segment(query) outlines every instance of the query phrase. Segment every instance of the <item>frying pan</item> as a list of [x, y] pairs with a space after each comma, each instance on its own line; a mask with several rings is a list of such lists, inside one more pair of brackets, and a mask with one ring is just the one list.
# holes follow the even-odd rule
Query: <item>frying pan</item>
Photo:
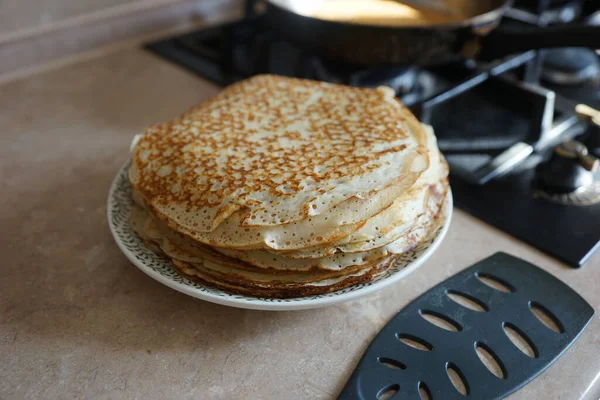
[[512, 5], [512, 0], [411, 0], [406, 3], [423, 2], [457, 12], [467, 17], [458, 22], [427, 25], [404, 26], [376, 25], [328, 20], [312, 17], [306, 10], [325, 0], [268, 0], [265, 15], [266, 22], [281, 35], [307, 51], [331, 59], [362, 66], [370, 66], [384, 64], [405, 65], [426, 65], [446, 63], [462, 57], [473, 58], [485, 61], [528, 50], [555, 47], [581, 47], [600, 48], [600, 27], [572, 25], [563, 25], [545, 28], [529, 27], [509, 30], [496, 28], [506, 9]]

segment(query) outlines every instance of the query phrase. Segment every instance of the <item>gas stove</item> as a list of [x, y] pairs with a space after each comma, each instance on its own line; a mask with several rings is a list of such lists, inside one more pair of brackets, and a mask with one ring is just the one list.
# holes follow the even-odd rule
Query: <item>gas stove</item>
[[[600, 116], [593, 111], [600, 109], [600, 57], [590, 49], [557, 49], [526, 52], [485, 64], [467, 60], [430, 68], [387, 66], [367, 69], [328, 60], [303, 51], [270, 30], [260, 16], [261, 1], [246, 1], [246, 16], [241, 20], [188, 33], [147, 44], [146, 48], [178, 64], [219, 85], [224, 86], [256, 74], [269, 73], [365, 87], [390, 86], [422, 121], [434, 126], [440, 147], [451, 167], [451, 186], [457, 207], [494, 226], [576, 267], [582, 266], [600, 245], [600, 174], [597, 159], [600, 155]], [[596, 23], [599, 14], [584, 1], [520, 0], [506, 15], [501, 25], [567, 23], [577, 19]]]

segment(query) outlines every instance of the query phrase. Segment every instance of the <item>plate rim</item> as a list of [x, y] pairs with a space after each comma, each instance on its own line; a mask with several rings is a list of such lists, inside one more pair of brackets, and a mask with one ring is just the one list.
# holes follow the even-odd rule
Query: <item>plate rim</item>
[[[273, 311], [281, 311], [302, 310], [325, 307], [353, 300], [371, 294], [396, 283], [410, 274], [426, 262], [438, 248], [445, 237], [450, 227], [453, 213], [453, 200], [451, 188], [449, 188], [444, 204], [446, 211], [446, 219], [441, 229], [429, 247], [414, 260], [398, 271], [389, 276], [362, 288], [334, 296], [325, 296], [314, 299], [301, 297], [291, 298], [292, 302], [271, 302], [262, 300], [257, 297], [255, 301], [250, 301], [233, 297], [225, 297], [207, 292], [203, 292], [191, 286], [173, 280], [148, 266], [135, 256], [131, 250], [127, 249], [119, 237], [111, 218], [113, 206], [111, 201], [117, 188], [118, 181], [122, 173], [128, 166], [130, 162], [126, 162], [118, 171], [111, 184], [107, 200], [106, 214], [110, 231], [115, 242], [120, 250], [131, 263], [148, 276], [170, 288], [187, 295], [198, 299], [230, 307], [256, 310]], [[235, 295], [224, 290], [218, 289], [227, 295]], [[247, 298], [252, 298], [252, 296], [243, 296]], [[209, 286], [200, 284], [200, 286]]]

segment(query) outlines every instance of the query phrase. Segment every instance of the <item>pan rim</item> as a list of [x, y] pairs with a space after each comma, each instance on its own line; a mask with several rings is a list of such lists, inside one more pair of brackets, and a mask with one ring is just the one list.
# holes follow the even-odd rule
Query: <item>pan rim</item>
[[360, 23], [348, 21], [338, 21], [325, 19], [299, 13], [290, 9], [279, 3], [286, 0], [267, 0], [268, 5], [266, 13], [267, 15], [273, 7], [280, 12], [287, 13], [306, 20], [310, 20], [324, 24], [333, 25], [341, 28], [364, 29], [382, 31], [396, 31], [423, 30], [451, 30], [462, 29], [471, 27], [474, 28], [487, 25], [492, 25], [500, 21], [506, 10], [513, 4], [514, 0], [506, 0], [499, 6], [482, 14], [470, 17], [460, 21], [447, 23], [424, 25], [404, 25], [400, 26], [386, 25], [373, 25], [365, 23]]

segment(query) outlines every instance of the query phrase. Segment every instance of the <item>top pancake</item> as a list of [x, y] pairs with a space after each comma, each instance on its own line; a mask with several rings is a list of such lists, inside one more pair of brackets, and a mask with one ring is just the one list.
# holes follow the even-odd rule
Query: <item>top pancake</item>
[[197, 232], [211, 232], [234, 213], [240, 226], [268, 226], [286, 224], [318, 215], [351, 198], [368, 198], [378, 191], [394, 185], [409, 188], [429, 165], [423, 133], [416, 119], [395, 100], [393, 91], [387, 88], [364, 89], [277, 76], [261, 75], [228, 87], [215, 97], [203, 103], [169, 123], [148, 128], [133, 150], [130, 181], [149, 207], [176, 229], [192, 236]]

